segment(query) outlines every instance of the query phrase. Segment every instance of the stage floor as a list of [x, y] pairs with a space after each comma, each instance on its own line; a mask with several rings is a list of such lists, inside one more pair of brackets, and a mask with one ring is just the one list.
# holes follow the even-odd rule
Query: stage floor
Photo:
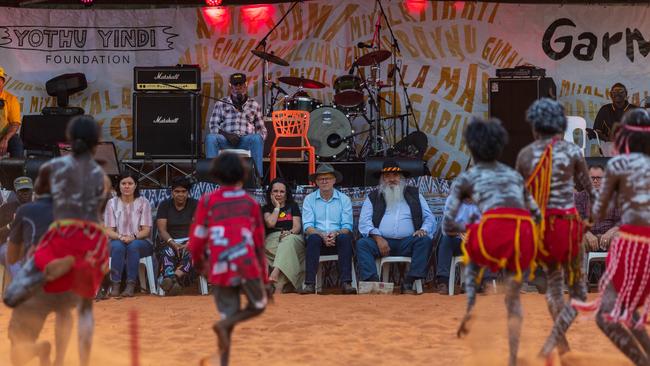
[[[505, 365], [508, 351], [504, 301], [502, 293], [478, 296], [475, 319], [468, 338], [458, 340], [454, 333], [465, 308], [465, 295], [448, 296], [426, 293], [420, 296], [380, 295], [318, 295], [304, 296], [293, 294], [277, 295], [275, 301], [262, 316], [240, 325], [235, 331], [231, 365]], [[95, 303], [96, 326], [91, 365], [130, 366], [128, 312], [133, 309], [139, 311], [140, 327], [141, 365], [198, 365], [199, 360], [216, 350], [216, 339], [210, 327], [218, 316], [211, 296], [185, 296], [164, 298], [148, 295], [139, 295], [134, 298], [117, 300], [111, 299]], [[567, 335], [575, 354], [564, 358], [563, 365], [631, 365], [600, 331], [593, 320], [579, 318]], [[524, 320], [519, 365], [544, 365], [534, 357], [552, 326], [544, 296], [534, 293], [522, 294]], [[9, 364], [9, 343], [6, 333], [10, 310], [0, 304], [0, 365]], [[77, 339], [73, 336], [65, 365], [77, 365]], [[46, 323], [41, 339], [53, 340], [53, 316]]]

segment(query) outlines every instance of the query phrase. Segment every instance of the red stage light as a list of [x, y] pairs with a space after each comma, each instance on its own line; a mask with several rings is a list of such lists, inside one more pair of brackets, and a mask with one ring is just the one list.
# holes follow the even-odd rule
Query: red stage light
[[262, 25], [266, 23], [273, 18], [275, 8], [270, 5], [254, 5], [252, 6], [246, 6], [241, 8], [241, 16], [243, 23], [248, 26], [248, 33], [256, 33]]
[[83, 5], [88, 6], [92, 5], [93, 1], [94, 0], [80, 0], [80, 1]]
[[421, 13], [426, 10], [428, 4], [428, 0], [406, 0], [405, 2], [405, 6], [408, 12], [416, 14]]
[[206, 20], [211, 26], [216, 28], [223, 32], [227, 31], [230, 21], [229, 11], [227, 7], [220, 7], [206, 7], [202, 8], [203, 15]]
[[453, 5], [456, 10], [460, 12], [461, 11], [464, 9], [465, 2], [463, 1], [455, 1]]
[[206, 4], [206, 6], [213, 7], [220, 6], [222, 4], [222, 0], [205, 0]]

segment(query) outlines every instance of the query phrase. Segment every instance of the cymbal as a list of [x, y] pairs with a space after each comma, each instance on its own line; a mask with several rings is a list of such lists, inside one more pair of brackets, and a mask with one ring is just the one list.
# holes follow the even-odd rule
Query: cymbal
[[279, 77], [277, 80], [283, 83], [294, 86], [299, 87], [314, 89], [318, 89], [325, 88], [326, 85], [318, 81], [301, 77], [286, 76], [284, 77]]
[[387, 59], [391, 56], [391, 52], [387, 50], [377, 50], [379, 51], [374, 51], [364, 55], [358, 58], [356, 62], [358, 66], [370, 66], [381, 63]]
[[262, 51], [254, 50], [250, 51], [256, 56], [261, 58], [262, 59], [281, 66], [289, 66], [289, 63], [281, 58], [271, 53], [267, 53]]

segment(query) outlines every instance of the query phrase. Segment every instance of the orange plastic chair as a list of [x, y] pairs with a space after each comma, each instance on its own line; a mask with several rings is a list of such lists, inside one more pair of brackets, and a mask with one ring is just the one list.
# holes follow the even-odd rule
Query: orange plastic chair
[[[277, 167], [277, 155], [278, 151], [308, 151], [309, 165], [308, 170], [310, 175], [315, 173], [315, 149], [310, 143], [307, 136], [309, 129], [309, 125], [310, 113], [302, 110], [282, 110], [272, 112], [272, 121], [275, 133], [275, 138], [272, 144], [270, 152], [270, 180], [275, 179]], [[277, 146], [278, 139], [288, 137], [300, 137], [302, 141], [301, 146]]]

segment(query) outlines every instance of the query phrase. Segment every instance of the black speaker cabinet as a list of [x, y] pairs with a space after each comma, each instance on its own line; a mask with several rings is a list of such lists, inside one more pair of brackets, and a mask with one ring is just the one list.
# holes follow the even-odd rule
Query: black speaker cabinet
[[552, 78], [490, 78], [488, 82], [489, 86], [489, 115], [502, 121], [504, 127], [509, 133], [509, 142], [504, 149], [500, 161], [514, 168], [519, 151], [534, 140], [531, 126], [526, 120], [526, 111], [532, 103], [538, 99], [545, 97], [556, 99], [556, 86]]
[[69, 122], [76, 115], [26, 115], [23, 117], [20, 135], [26, 150], [51, 150], [57, 148], [58, 144], [62, 143], [66, 143], [66, 129]]
[[133, 93], [133, 119], [134, 123], [133, 144], [133, 159], [154, 158], [196, 158], [199, 150], [201, 133], [200, 128], [200, 97], [191, 93]]

